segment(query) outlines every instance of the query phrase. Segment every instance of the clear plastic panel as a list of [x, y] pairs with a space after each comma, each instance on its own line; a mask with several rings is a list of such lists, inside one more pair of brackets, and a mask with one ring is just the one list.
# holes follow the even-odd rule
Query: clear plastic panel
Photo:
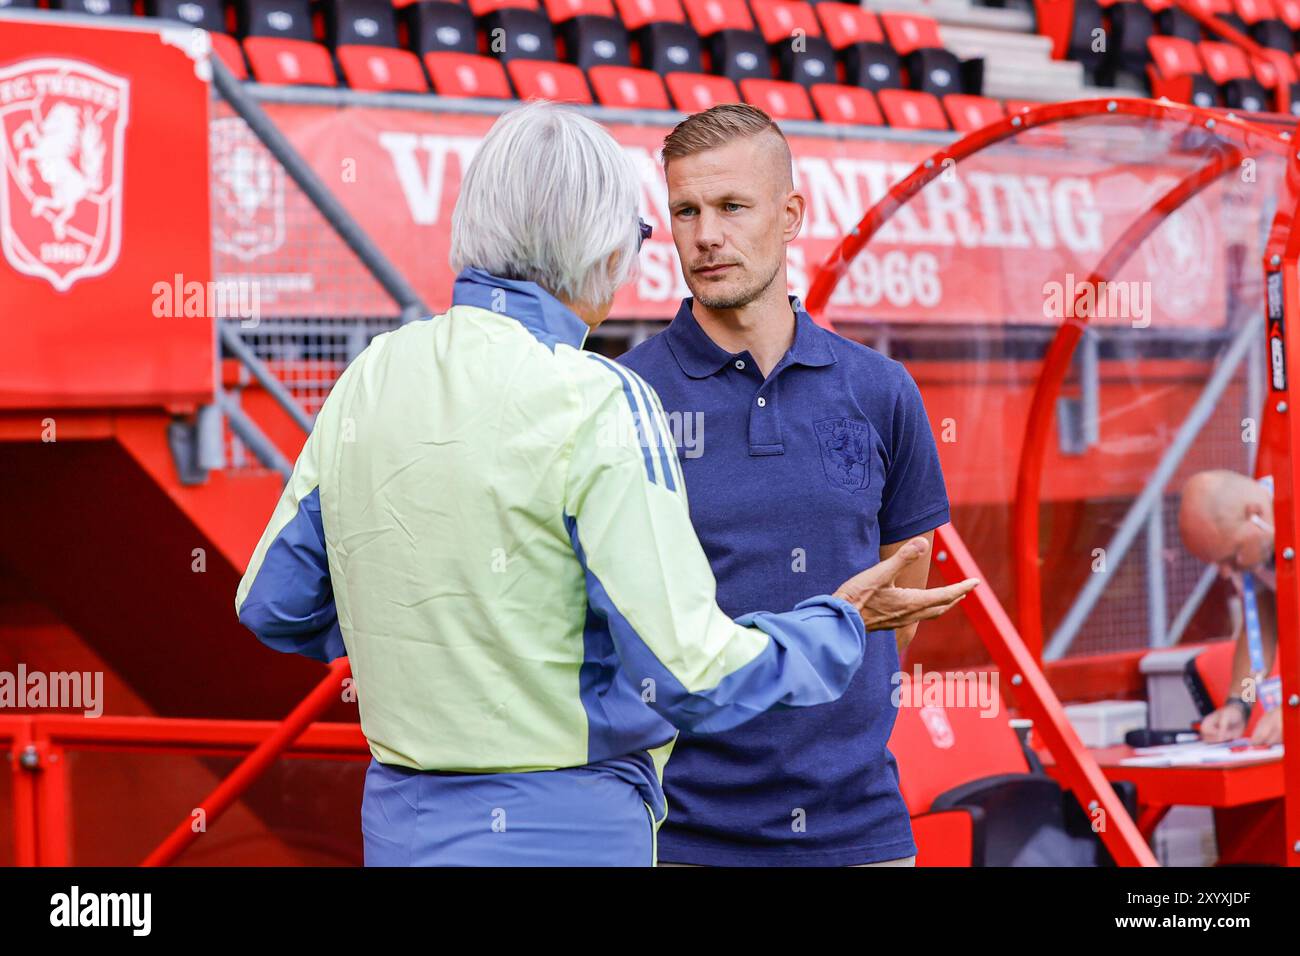
[[[1230, 626], [1214, 582], [1178, 540], [1178, 492], [1189, 474], [1210, 467], [1252, 472], [1265, 385], [1262, 257], [1282, 186], [1287, 144], [1274, 129], [1241, 130], [1239, 125], [1172, 110], [1167, 120], [1107, 113], [1028, 129], [959, 160], [939, 163], [937, 176], [894, 214], [849, 264], [825, 311], [839, 329], [904, 361], [922, 391], [940, 447], [955, 525], [1002, 604], [1016, 621], [1013, 520], [1021, 453], [1035, 389], [1051, 342], [1065, 326], [1083, 331], [1063, 381], [1051, 400], [1038, 516], [1046, 658], [1097, 654], [1228, 635]], [[933, 668], [987, 663], [984, 646], [961, 613], [922, 626], [907, 662]], [[1127, 547], [1119, 547], [1124, 529], [1134, 529]], [[1183, 428], [1195, 416], [1204, 420], [1193, 432]]]
[[[303, 866], [361, 865], [360, 808], [367, 758], [354, 760], [295, 758], [279, 758], [220, 818], [207, 822], [207, 830], [175, 860], [178, 866], [268, 865]], [[183, 821], [192, 819], [193, 807], [238, 766], [238, 758], [93, 751], [68, 751], [70, 826], [69, 864], [80, 866], [137, 865]]]

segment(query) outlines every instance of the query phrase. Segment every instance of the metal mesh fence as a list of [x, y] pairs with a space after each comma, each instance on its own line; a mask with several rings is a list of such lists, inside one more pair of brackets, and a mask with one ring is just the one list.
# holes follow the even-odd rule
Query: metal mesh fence
[[[310, 417], [315, 415], [338, 376], [375, 335], [399, 325], [400, 308], [246, 124], [224, 101], [216, 100], [211, 109], [213, 279], [250, 290], [257, 314], [224, 320], [260, 358]], [[226, 425], [224, 437], [227, 466], [243, 471], [265, 469]], [[224, 386], [237, 404], [244, 404], [246, 390], [259, 388], [231, 362], [223, 371]]]

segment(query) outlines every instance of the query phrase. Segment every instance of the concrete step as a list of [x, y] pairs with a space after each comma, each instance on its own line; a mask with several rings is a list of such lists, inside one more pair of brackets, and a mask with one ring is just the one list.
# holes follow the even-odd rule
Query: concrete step
[[1051, 39], [1036, 34], [1012, 33], [976, 28], [942, 25], [940, 33], [944, 46], [962, 58], [978, 56], [1004, 58], [1023, 63], [1051, 61]]
[[892, 11], [918, 14], [933, 17], [942, 25], [965, 26], [1005, 32], [1032, 33], [1035, 27], [1034, 15], [1024, 10], [995, 8], [974, 5], [967, 0], [865, 0], [862, 5], [877, 12]]

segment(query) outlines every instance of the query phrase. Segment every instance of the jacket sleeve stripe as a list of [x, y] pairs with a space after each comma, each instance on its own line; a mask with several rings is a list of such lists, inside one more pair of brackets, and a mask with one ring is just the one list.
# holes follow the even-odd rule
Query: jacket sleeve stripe
[[[678, 484], [668, 458], [676, 458], [675, 447], [671, 439], [671, 433], [666, 424], [660, 407], [652, 396], [653, 392], [642, 378], [629, 370], [628, 374], [635, 382], [655, 434], [661, 470], [669, 491], [676, 491]], [[669, 445], [673, 445], [673, 451], [668, 450]]]
[[650, 451], [644, 419], [632, 390], [631, 384], [627, 376], [617, 365], [601, 356], [589, 352], [589, 358], [609, 369], [619, 378], [635, 424], [639, 443], [642, 450], [648, 481], [653, 484], [658, 484]]

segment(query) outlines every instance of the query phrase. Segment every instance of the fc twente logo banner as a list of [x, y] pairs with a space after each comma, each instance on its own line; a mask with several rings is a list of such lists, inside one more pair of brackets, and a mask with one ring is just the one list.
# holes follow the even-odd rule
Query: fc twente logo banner
[[128, 119], [129, 81], [77, 60], [61, 58], [28, 59], [0, 68], [0, 160], [4, 166], [0, 195], [0, 246], [8, 263], [20, 273], [45, 279], [59, 292], [67, 291], [78, 280], [107, 273], [117, 261], [122, 235], [122, 195], [125, 131]]

